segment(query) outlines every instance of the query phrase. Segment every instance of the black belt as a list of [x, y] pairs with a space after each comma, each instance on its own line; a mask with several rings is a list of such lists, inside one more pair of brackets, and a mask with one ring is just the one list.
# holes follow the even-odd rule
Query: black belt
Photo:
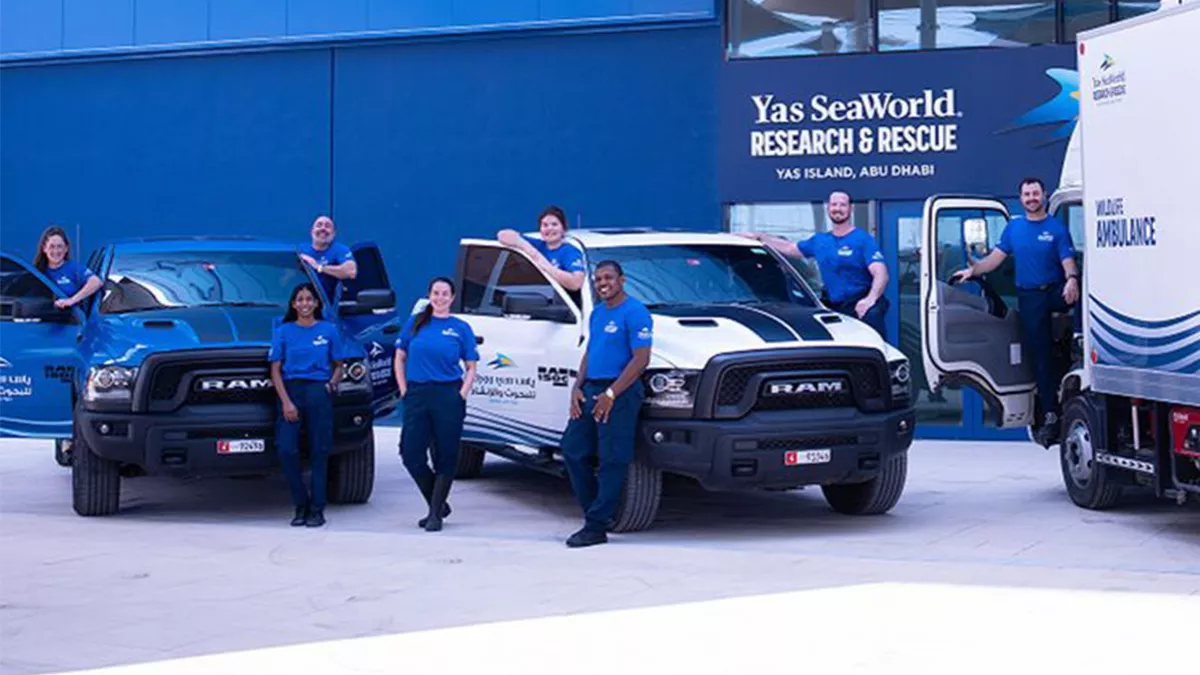
[[1044, 284], [1039, 286], [1025, 287], [1018, 286], [1016, 290], [1024, 292], [1042, 292], [1050, 290], [1054, 290], [1065, 282], [1052, 282], [1054, 283]]

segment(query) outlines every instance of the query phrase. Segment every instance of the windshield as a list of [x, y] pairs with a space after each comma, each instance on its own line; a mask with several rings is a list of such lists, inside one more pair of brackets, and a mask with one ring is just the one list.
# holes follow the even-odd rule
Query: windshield
[[118, 254], [108, 275], [101, 312], [113, 314], [160, 309], [217, 305], [270, 306], [285, 307], [294, 286], [310, 281], [296, 253], [285, 251], [172, 251], [166, 254], [157, 253]]
[[786, 269], [763, 247], [719, 245], [668, 245], [607, 248], [593, 252], [592, 270], [600, 260], [615, 259], [624, 269], [627, 293], [651, 307], [690, 304], [775, 303], [781, 302], [816, 306], [815, 302], [796, 274]]

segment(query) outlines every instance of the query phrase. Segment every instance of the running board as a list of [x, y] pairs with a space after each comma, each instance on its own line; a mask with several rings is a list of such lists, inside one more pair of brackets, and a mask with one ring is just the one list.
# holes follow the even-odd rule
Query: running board
[[511, 446], [486, 445], [485, 448], [487, 452], [553, 476], [561, 478], [566, 477], [565, 465], [561, 461], [548, 459], [537, 453], [524, 452]]
[[1152, 476], [1156, 473], [1155, 468], [1153, 463], [1119, 456], [1107, 453], [1096, 453], [1094, 460], [1098, 463], [1134, 471]]

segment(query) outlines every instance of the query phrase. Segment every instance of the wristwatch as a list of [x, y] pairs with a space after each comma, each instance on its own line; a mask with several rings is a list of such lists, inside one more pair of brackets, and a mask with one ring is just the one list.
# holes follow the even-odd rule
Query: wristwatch
[[611, 387], [609, 387], [603, 392], [605, 396], [615, 401], [616, 395]]
[[317, 269], [318, 273], [323, 273], [324, 265], [322, 264], [318, 264]]

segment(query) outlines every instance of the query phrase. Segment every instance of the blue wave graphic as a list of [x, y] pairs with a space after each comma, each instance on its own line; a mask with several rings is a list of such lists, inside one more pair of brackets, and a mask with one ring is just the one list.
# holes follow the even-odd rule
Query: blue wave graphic
[[1095, 348], [1098, 363], [1144, 368], [1184, 374], [1200, 374], [1200, 319], [1200, 311], [1188, 313], [1174, 318], [1162, 320], [1150, 320], [1129, 316], [1115, 310], [1093, 296], [1088, 296], [1093, 306], [1090, 312], [1092, 344]]
[[1074, 70], [1059, 68], [1049, 68], [1044, 73], [1059, 86], [1059, 91], [1052, 99], [1023, 114], [1012, 122], [1010, 126], [996, 133], [1007, 133], [1028, 128], [1054, 124], [1058, 125], [1043, 142], [1039, 143], [1037, 147], [1048, 145], [1070, 137], [1076, 126], [1079, 113], [1079, 73]]

